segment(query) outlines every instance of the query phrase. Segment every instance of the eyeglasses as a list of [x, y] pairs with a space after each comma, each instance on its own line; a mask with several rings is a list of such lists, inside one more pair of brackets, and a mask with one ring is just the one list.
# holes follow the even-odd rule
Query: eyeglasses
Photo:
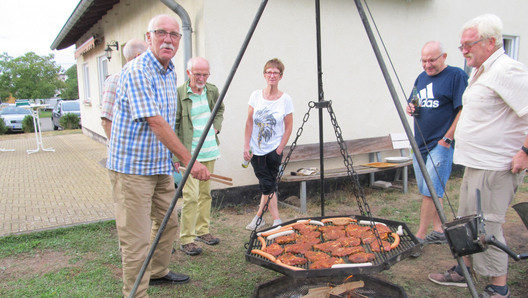
[[269, 76], [273, 76], [275, 75], [277, 76], [281, 75], [281, 72], [280, 72], [267, 71], [263, 73], [267, 75]]
[[209, 73], [205, 73], [207, 74], [203, 73], [205, 74], [199, 73], [194, 73], [190, 72], [191, 74], [192, 75], [196, 77], [201, 77], [206, 78], [211, 74]]
[[462, 44], [457, 48], [461, 51], [463, 51], [465, 49], [469, 50], [468, 51], [472, 48], [471, 47], [480, 42], [484, 40], [484, 38], [480, 39], [476, 41], [468, 43]]
[[428, 60], [420, 59], [420, 62], [424, 64], [428, 63], [432, 63], [431, 64], [435, 62], [441, 57], [445, 54], [443, 53], [441, 53], [438, 57], [431, 59]]
[[156, 30], [150, 31], [148, 32], [153, 32], [157, 38], [163, 39], [166, 38], [167, 35], [171, 35], [170, 36], [172, 40], [177, 40], [181, 38], [182, 34], [178, 32], [169, 32], [159, 29], [161, 30]]

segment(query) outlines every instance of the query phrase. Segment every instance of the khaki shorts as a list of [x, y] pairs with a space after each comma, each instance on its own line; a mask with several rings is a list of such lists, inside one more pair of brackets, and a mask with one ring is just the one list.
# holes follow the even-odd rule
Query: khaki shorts
[[[481, 206], [484, 217], [485, 231], [487, 235], [494, 235], [497, 240], [505, 244], [506, 242], [503, 234], [502, 225], [505, 221], [506, 213], [509, 206], [512, 201], [517, 188], [523, 180], [524, 176], [524, 172], [520, 174], [512, 174], [511, 171], [492, 171], [467, 168], [466, 167], [460, 191], [460, 199], [458, 213], [459, 217], [477, 214], [476, 201], [476, 190], [479, 189], [481, 198]], [[486, 251], [471, 256], [474, 270], [479, 274], [485, 276], [501, 276], [507, 274], [508, 264], [508, 255], [504, 252], [494, 246], [489, 246]]]

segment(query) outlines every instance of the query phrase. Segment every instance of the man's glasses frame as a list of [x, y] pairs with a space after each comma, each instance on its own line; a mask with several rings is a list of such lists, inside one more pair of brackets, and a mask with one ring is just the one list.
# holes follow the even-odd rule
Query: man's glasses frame
[[428, 60], [420, 59], [420, 62], [424, 64], [428, 63], [432, 63], [431, 64], [435, 62], [446, 53], [441, 53], [438, 57], [431, 59]]
[[486, 39], [484, 38], [482, 38], [478, 40], [473, 42], [462, 44], [457, 48], [462, 52], [465, 48], [466, 49], [469, 51], [473, 46], [482, 41]]
[[190, 72], [191, 75], [195, 77], [199, 77], [206, 78], [210, 76], [210, 73], [203, 73], [205, 74], [200, 73], [196, 73]]
[[170, 36], [172, 40], [179, 40], [182, 36], [182, 34], [178, 32], [168, 32], [164, 30], [160, 29], [156, 30], [148, 31], [156, 35], [156, 37], [163, 39], [168, 35]]

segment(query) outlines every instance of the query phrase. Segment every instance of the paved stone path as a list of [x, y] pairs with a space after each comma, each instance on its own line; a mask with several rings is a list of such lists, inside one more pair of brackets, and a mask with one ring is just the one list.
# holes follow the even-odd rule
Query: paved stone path
[[0, 152], [0, 236], [23, 233], [98, 221], [113, 219], [114, 213], [109, 180], [106, 169], [101, 165], [101, 161], [106, 157], [106, 146], [91, 139], [80, 133], [58, 135], [52, 132], [48, 133], [43, 132], [43, 143], [45, 148], [53, 147], [56, 152], [47, 152], [41, 151], [27, 155], [26, 150], [36, 148], [35, 134], [0, 135], [0, 148], [17, 150], [13, 152]]

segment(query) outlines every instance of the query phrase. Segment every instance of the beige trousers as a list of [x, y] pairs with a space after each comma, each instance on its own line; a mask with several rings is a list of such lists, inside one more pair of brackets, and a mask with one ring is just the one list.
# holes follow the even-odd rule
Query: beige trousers
[[[157, 233], [170, 204], [175, 194], [174, 181], [172, 175], [153, 175], [149, 176], [124, 174], [113, 171], [109, 172], [115, 206], [116, 224], [121, 248], [123, 277], [123, 295], [128, 297], [150, 249], [150, 245]], [[135, 297], [148, 297], [147, 291], [150, 279], [163, 277], [170, 272], [168, 268], [170, 261], [173, 244], [177, 236], [177, 213], [174, 211], [169, 220], [150, 262], [149, 267], [146, 271], [136, 292]]]
[[[212, 198], [210, 188], [210, 180], [206, 181], [201, 181], [190, 176], [189, 176], [183, 189], [183, 202], [181, 215], [180, 236], [180, 244], [185, 245], [193, 242], [196, 236], [201, 236], [209, 233], [210, 215]], [[214, 168], [215, 160], [204, 162], [201, 163], [208, 168], [209, 172], [214, 173]]]

